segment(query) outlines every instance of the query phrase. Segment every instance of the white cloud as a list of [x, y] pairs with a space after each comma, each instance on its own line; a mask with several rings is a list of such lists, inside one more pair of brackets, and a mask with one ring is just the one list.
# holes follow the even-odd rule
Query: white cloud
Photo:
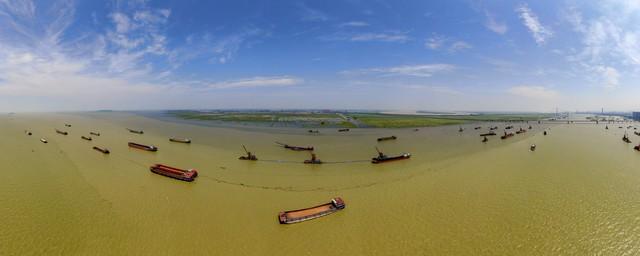
[[358, 34], [351, 36], [350, 41], [358, 42], [359, 41], [369, 41], [390, 42], [398, 42], [403, 43], [408, 41], [411, 39], [404, 33], [364, 33], [362, 34]]
[[386, 76], [403, 76], [426, 77], [430, 77], [437, 73], [441, 73], [453, 71], [455, 68], [455, 66], [448, 64], [426, 64], [422, 65], [409, 65], [393, 67], [383, 68], [377, 68], [365, 69], [346, 71], [341, 72], [342, 74], [347, 75], [359, 75], [376, 74]]
[[338, 26], [341, 27], [364, 27], [369, 26], [369, 24], [365, 22], [361, 21], [351, 21], [349, 22], [342, 23]]
[[612, 89], [617, 87], [619, 82], [619, 73], [615, 68], [609, 67], [598, 67], [597, 70], [601, 73], [603, 80], [603, 86], [608, 89]]
[[433, 50], [445, 49], [451, 53], [455, 53], [456, 52], [468, 49], [473, 48], [471, 44], [461, 40], [455, 41], [450, 38], [436, 34], [426, 39], [424, 44], [426, 48]]
[[536, 100], [549, 100], [558, 97], [558, 93], [551, 89], [541, 86], [534, 86], [523, 85], [519, 86], [516, 86], [509, 89], [508, 92], [513, 95]]
[[537, 44], [541, 45], [545, 44], [548, 39], [553, 36], [553, 32], [548, 28], [543, 26], [540, 22], [536, 14], [525, 4], [524, 4], [519, 7], [515, 10], [519, 13], [524, 25], [528, 28]]
[[449, 47], [449, 51], [452, 52], [456, 52], [467, 49], [471, 49], [472, 47], [469, 43], [462, 41], [456, 41]]
[[485, 25], [488, 29], [496, 33], [501, 35], [505, 34], [508, 30], [508, 26], [505, 23], [496, 21], [492, 14], [491, 14], [487, 11], [485, 11], [486, 20]]
[[309, 7], [302, 3], [300, 5], [299, 3], [299, 8], [301, 11], [302, 20], [304, 21], [308, 21], [323, 22], [329, 20], [329, 16], [323, 12], [319, 10]]
[[212, 83], [208, 84], [206, 88], [215, 89], [242, 88], [270, 87], [282, 87], [293, 86], [299, 84], [303, 82], [303, 80], [295, 77], [289, 76], [277, 76], [273, 77], [256, 77], [244, 79], [224, 81], [225, 82]]

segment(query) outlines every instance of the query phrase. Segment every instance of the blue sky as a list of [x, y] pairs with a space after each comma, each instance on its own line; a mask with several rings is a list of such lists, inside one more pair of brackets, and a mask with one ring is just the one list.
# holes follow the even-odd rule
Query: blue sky
[[224, 108], [338, 108], [361, 109], [521, 111], [585, 110], [630, 110], [640, 108], [638, 78], [640, 57], [640, 2], [629, 0], [574, 1], [359, 1], [249, 1], [144, 1], [0, 0], [0, 111], [37, 111], [115, 109]]

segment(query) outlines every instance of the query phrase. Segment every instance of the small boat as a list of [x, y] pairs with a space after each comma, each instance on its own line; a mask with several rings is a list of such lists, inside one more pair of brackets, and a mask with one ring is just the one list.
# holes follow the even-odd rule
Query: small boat
[[152, 145], [146, 145], [130, 142], [128, 144], [129, 147], [140, 149], [143, 150], [150, 151], [154, 152], [158, 150], [158, 148]]
[[547, 135], [547, 131], [544, 131], [543, 134], [544, 135], [546, 136]]
[[394, 140], [398, 139], [397, 138], [396, 136], [389, 136], [387, 137], [381, 137], [376, 140], [378, 141]]
[[191, 182], [196, 178], [198, 174], [195, 169], [188, 169], [186, 170], [172, 167], [160, 164], [156, 164], [150, 167], [150, 171], [157, 174], [173, 178], [180, 180]]
[[531, 130], [532, 128], [532, 126], [529, 126], [528, 129]]
[[608, 127], [608, 124], [605, 128], [606, 130], [610, 129]]
[[527, 132], [527, 130], [520, 128], [517, 132], [516, 130], [516, 134], [521, 134]]
[[480, 127], [475, 127], [474, 130], [478, 130], [482, 128]]
[[81, 138], [88, 141], [92, 141], [92, 138], [91, 137], [81, 136]]
[[349, 128], [345, 128], [343, 129], [339, 129], [338, 132], [347, 132], [351, 130]]
[[308, 133], [319, 133], [319, 130], [308, 130]]
[[102, 152], [104, 154], [109, 154], [110, 152], [109, 150], [105, 148], [102, 148], [95, 146], [92, 148], [97, 151]]
[[278, 144], [284, 147], [284, 148], [296, 151], [310, 151], [314, 150], [314, 147], [312, 146], [305, 147], [299, 146], [293, 146], [286, 144], [278, 142], [275, 143]]
[[638, 146], [634, 146], [634, 148], [636, 151], [640, 151], [640, 145], [636, 145]]
[[290, 211], [281, 212], [278, 214], [279, 224], [291, 224], [309, 220], [325, 216], [331, 214], [340, 210], [344, 209], [346, 205], [340, 197], [337, 197], [332, 199], [329, 203], [309, 208]]
[[171, 138], [169, 139], [171, 142], [186, 143], [188, 144], [191, 143], [191, 140], [187, 138]]
[[241, 156], [240, 155], [239, 160], [250, 160], [254, 161], [258, 160], [256, 155], [251, 153], [250, 150], [249, 152], [243, 144], [242, 146], [245, 151], [247, 155], [245, 156]]
[[410, 153], [403, 153], [399, 155], [395, 156], [388, 156], [383, 153], [376, 147], [376, 149], [378, 152], [378, 156], [373, 158], [371, 162], [375, 164], [391, 161], [408, 159], [412, 156], [411, 155]]
[[515, 126], [510, 125], [512, 126], [508, 126], [504, 128], [508, 130], [513, 128]]
[[65, 124], [66, 127], [71, 127], [71, 124]]
[[634, 134], [638, 136], [640, 136], [640, 132], [635, 132], [634, 130]]
[[461, 127], [460, 126], [458, 132], [462, 132], [465, 130]]
[[419, 129], [417, 128], [412, 131], [416, 132], [420, 130]]
[[483, 142], [488, 142], [488, 138], [486, 137], [484, 137], [482, 141]]
[[90, 132], [90, 135], [99, 136], [100, 136], [100, 133], [96, 132]]
[[491, 131], [496, 130], [499, 128], [496, 126], [494, 127], [490, 127], [490, 129]]
[[45, 139], [43, 138], [40, 139], [41, 142], [46, 144], [47, 143], [49, 142]]
[[141, 134], [145, 133], [142, 131], [144, 130], [136, 130], [127, 128], [128, 131], [132, 133]]
[[506, 139], [514, 136], [514, 133], [509, 133], [505, 132], [503, 136], [501, 136], [501, 139]]
[[480, 134], [480, 136], [493, 136], [497, 135], [495, 132], [491, 131], [488, 133]]
[[534, 144], [533, 143], [530, 147], [530, 151], [535, 151], [536, 149], [536, 145]]
[[311, 153], [311, 159], [307, 160], [304, 161], [304, 164], [322, 164], [322, 161], [316, 158], [316, 155], [313, 153]]
[[25, 130], [25, 133], [30, 136], [32, 135], [32, 132], [30, 131]]
[[630, 139], [628, 138], [627, 134], [625, 134], [622, 139], [623, 141], [623, 142], [627, 143], [631, 143]]
[[64, 131], [63, 131], [56, 129], [56, 131], [58, 134], [67, 135], [68, 135], [68, 132]]

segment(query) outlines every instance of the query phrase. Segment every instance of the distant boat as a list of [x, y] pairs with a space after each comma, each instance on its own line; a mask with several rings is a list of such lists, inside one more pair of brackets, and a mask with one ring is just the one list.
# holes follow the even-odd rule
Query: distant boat
[[258, 160], [256, 155], [247, 150], [245, 146], [243, 144], [242, 146], [244, 150], [247, 155], [245, 156], [241, 156], [240, 155], [239, 160], [249, 160], [256, 161]]
[[319, 130], [308, 130], [308, 133], [319, 133]]
[[373, 158], [372, 158], [371, 162], [375, 164], [387, 162], [391, 161], [408, 159], [412, 156], [411, 155], [410, 153], [403, 153], [399, 155], [395, 156], [387, 156], [376, 147], [377, 153], [378, 151], [378, 156]]
[[490, 127], [490, 130], [496, 130], [499, 128], [496, 126], [494, 127]]
[[513, 128], [515, 126], [510, 125], [512, 126], [507, 126], [504, 128], [508, 130]]
[[544, 135], [546, 136], [547, 135], [547, 131], [544, 131], [543, 134]]
[[64, 131], [63, 131], [56, 129], [56, 131], [58, 134], [67, 135], [68, 135], [68, 132]]
[[505, 132], [503, 136], [501, 136], [501, 140], [502, 138], [503, 140], [514, 136], [514, 135], [513, 133], [509, 133]]
[[145, 145], [132, 142], [129, 142], [128, 145], [130, 147], [139, 149], [147, 151], [151, 151], [154, 152], [158, 150], [158, 148], [152, 145]]
[[81, 138], [88, 141], [92, 141], [92, 138], [91, 137], [81, 136]]
[[460, 132], [463, 132], [465, 130], [461, 127], [460, 126], [458, 131]]
[[194, 181], [198, 174], [196, 169], [190, 169], [186, 170], [172, 167], [160, 164], [156, 164], [150, 167], [150, 171], [157, 174], [176, 179], [190, 182]]
[[640, 151], [640, 145], [636, 145], [638, 146], [634, 146], [634, 148], [636, 151]]
[[110, 154], [110, 151], [109, 150], [105, 148], [102, 148], [95, 146], [92, 148], [97, 151], [102, 152], [104, 154]]
[[378, 141], [394, 140], [398, 139], [397, 138], [396, 136], [389, 136], [387, 137], [381, 137], [376, 140]]
[[90, 132], [90, 135], [99, 136], [100, 136], [100, 133], [98, 132]]
[[316, 158], [316, 155], [313, 153], [311, 153], [311, 159], [307, 160], [304, 161], [304, 164], [322, 164], [322, 161]]
[[339, 129], [338, 132], [347, 132], [351, 130], [349, 128], [345, 128], [343, 129]]
[[334, 213], [345, 208], [345, 203], [340, 197], [336, 197], [331, 200], [331, 202], [314, 207], [296, 210], [281, 212], [278, 214], [279, 224], [289, 224], [298, 223], [304, 221], [310, 220], [321, 217]]
[[312, 146], [305, 147], [301, 146], [293, 146], [286, 144], [278, 142], [275, 143], [278, 144], [284, 147], [284, 148], [296, 151], [310, 151], [314, 150], [314, 147]]
[[168, 139], [172, 142], [185, 143], [187, 143], [187, 144], [191, 143], [191, 139], [185, 138], [172, 138]]
[[622, 139], [623, 141], [623, 142], [627, 143], [631, 143], [631, 141], [628, 137], [627, 134], [625, 134]]
[[128, 131], [132, 133], [140, 134], [144, 134], [143, 130], [136, 130], [127, 128]]
[[495, 132], [491, 131], [492, 132], [481, 134], [479, 135], [482, 136], [484, 137], [485, 136], [493, 136], [497, 135]]
[[520, 128], [517, 132], [516, 130], [516, 134], [521, 134], [526, 132], [528, 131], [522, 128]]
[[536, 145], [534, 144], [533, 143], [530, 147], [530, 151], [535, 151], [536, 149]]
[[487, 137], [483, 137], [482, 143], [483, 142], [488, 142], [488, 138]]
[[41, 142], [46, 144], [47, 143], [49, 142], [45, 139], [43, 138], [40, 139]]
[[32, 135], [32, 132], [27, 130], [25, 130], [25, 133], [30, 136]]
[[479, 126], [477, 127], [475, 127], [474, 130], [478, 130], [482, 128]]
[[65, 124], [66, 127], [71, 127], [71, 124]]

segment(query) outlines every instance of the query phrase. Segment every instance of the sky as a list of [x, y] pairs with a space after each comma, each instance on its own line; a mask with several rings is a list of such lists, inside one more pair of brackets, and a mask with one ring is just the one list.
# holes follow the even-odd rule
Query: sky
[[69, 111], [82, 110], [213, 109], [243, 108], [248, 109], [364, 109], [453, 111], [538, 111], [542, 112], [586, 110], [624, 111], [640, 109], [640, 4], [638, 0], [558, 1], [457, 0], [443, 1], [411, 0], [327, 0], [323, 1], [247, 0], [224, 1], [170, 0], [92, 1], [54, 0], [0, 0], [0, 111]]

